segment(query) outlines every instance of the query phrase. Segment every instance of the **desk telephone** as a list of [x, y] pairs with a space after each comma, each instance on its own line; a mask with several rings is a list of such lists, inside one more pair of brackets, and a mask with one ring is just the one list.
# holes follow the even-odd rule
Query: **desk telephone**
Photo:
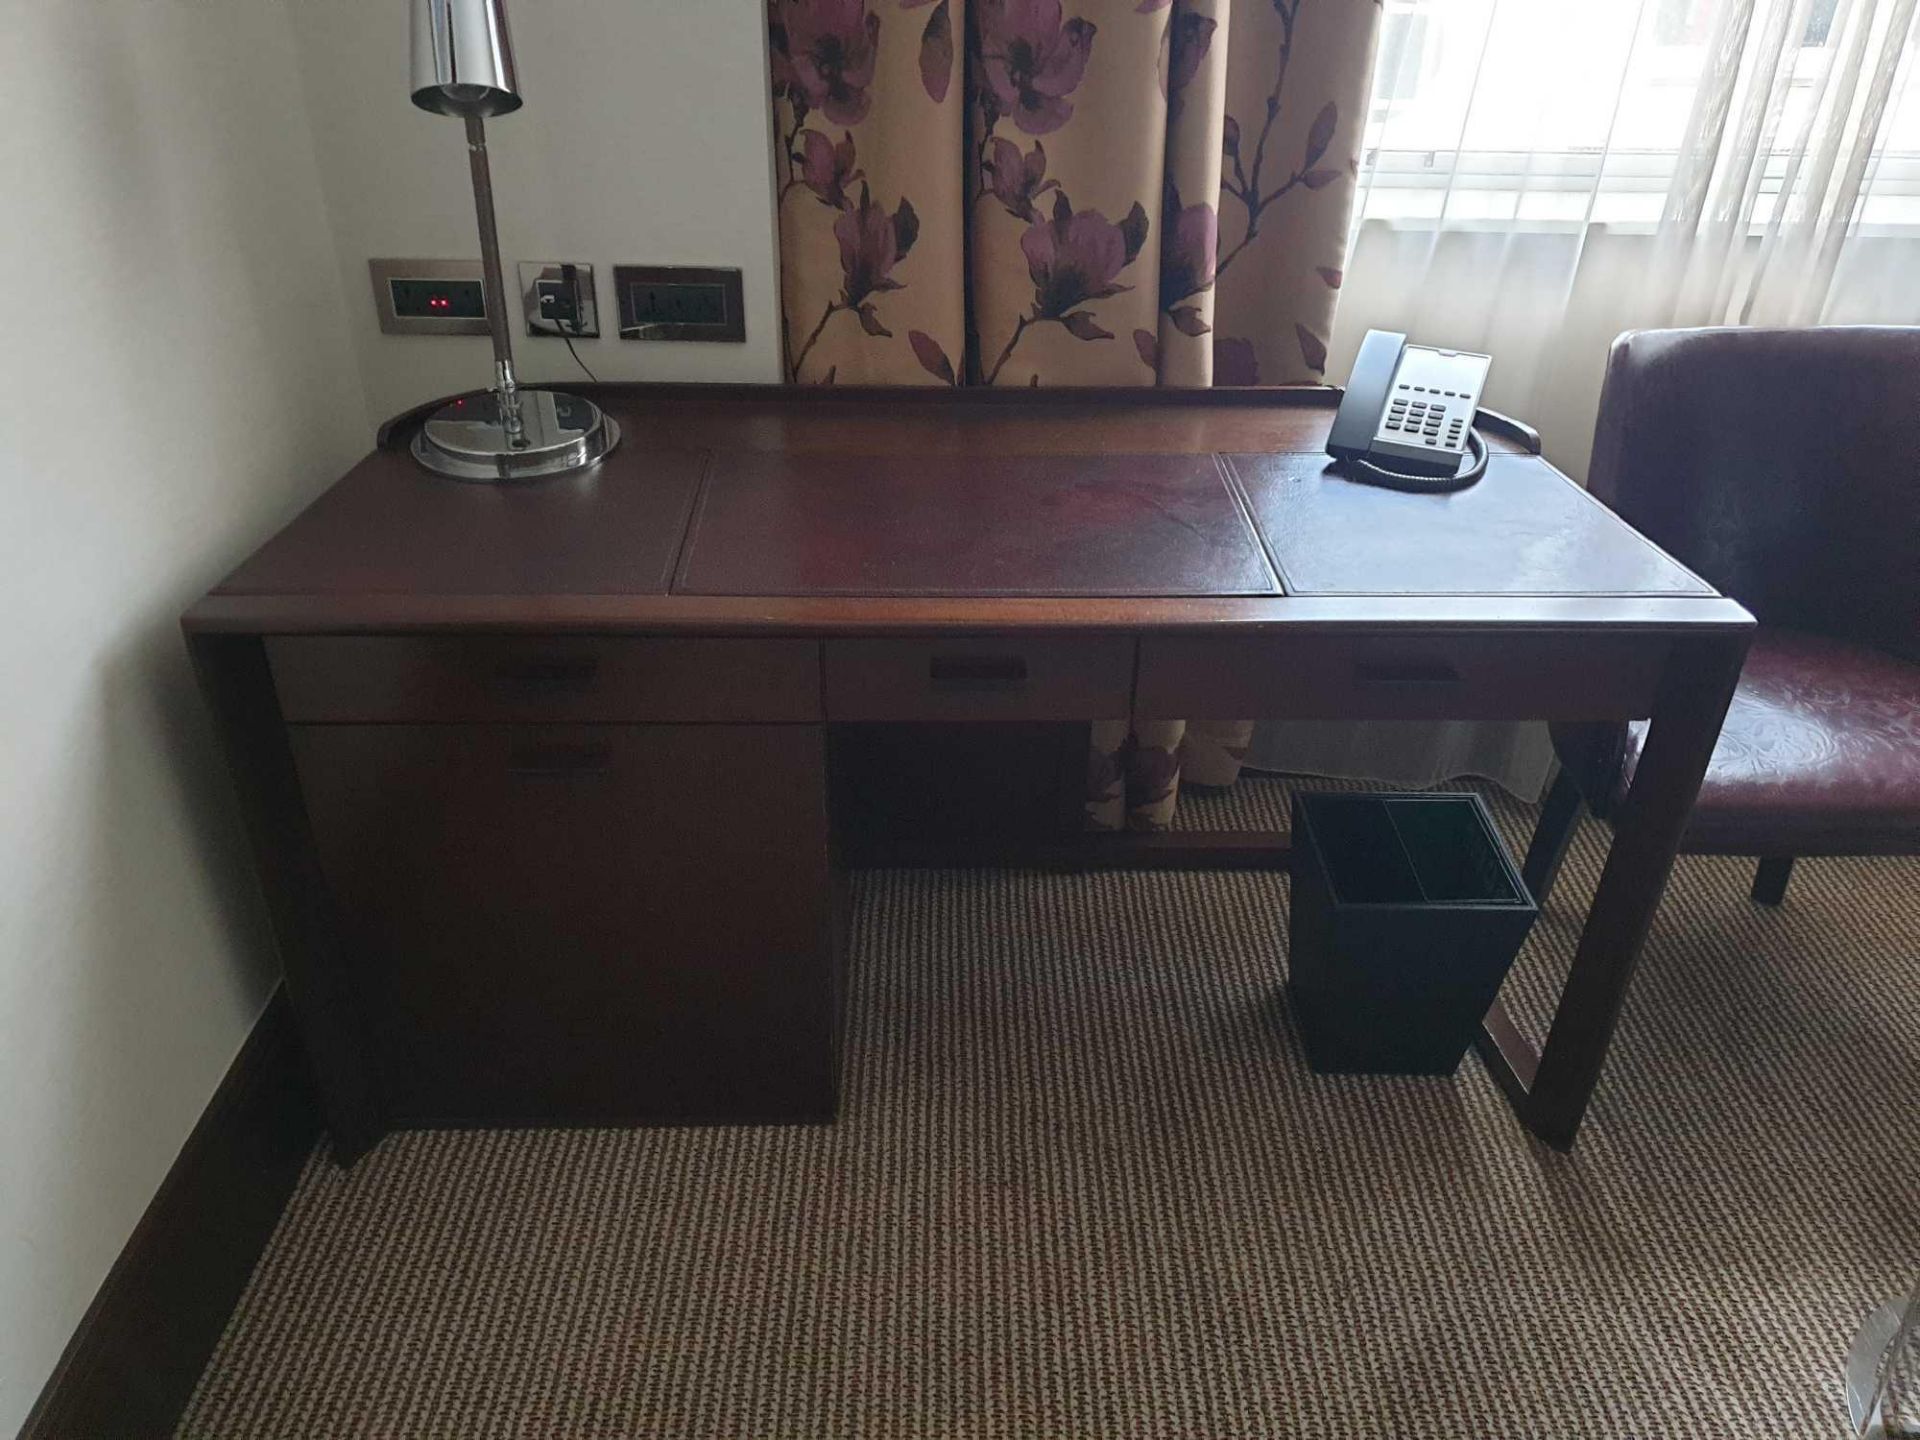
[[1327, 448], [1351, 479], [1403, 490], [1436, 493], [1465, 488], [1481, 478], [1487, 468], [1487, 447], [1473, 425], [1491, 361], [1488, 355], [1407, 344], [1403, 334], [1374, 330], [1365, 335], [1330, 433]]

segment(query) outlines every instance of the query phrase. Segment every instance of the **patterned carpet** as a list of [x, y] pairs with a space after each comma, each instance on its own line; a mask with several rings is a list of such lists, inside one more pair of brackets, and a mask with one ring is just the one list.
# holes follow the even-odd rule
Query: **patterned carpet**
[[[414, 1134], [393, 1138], [348, 1175], [314, 1158], [179, 1430], [191, 1437], [943, 1437], [1517, 1437], [1844, 1436], [1840, 1365], [1856, 1325], [1920, 1267], [1920, 1189], [1913, 1178], [1920, 1075], [1920, 873], [1914, 861], [1804, 861], [1778, 912], [1749, 904], [1745, 862], [1687, 859], [1677, 871], [1578, 1153], [1561, 1157], [1528, 1141], [1474, 1058], [1453, 1081], [1313, 1077], [1279, 1001], [1285, 881], [1269, 875], [873, 873], [858, 878], [845, 1117], [833, 1128]], [[1536, 1028], [1599, 867], [1602, 832], [1586, 828], [1507, 993]], [[1259, 780], [1185, 806], [1188, 825], [1272, 824], [1284, 814], [1285, 785]], [[1501, 821], [1517, 835], [1531, 813], [1502, 803]]]

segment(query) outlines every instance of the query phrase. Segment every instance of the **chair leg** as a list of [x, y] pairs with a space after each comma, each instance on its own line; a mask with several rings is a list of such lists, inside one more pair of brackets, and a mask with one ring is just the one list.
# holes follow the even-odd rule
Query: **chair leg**
[[1559, 771], [1547, 795], [1523, 865], [1523, 878], [1537, 905], [1543, 905], [1551, 892], [1581, 815], [1582, 799], [1578, 785], [1571, 773], [1563, 767]]
[[1761, 858], [1749, 897], [1756, 903], [1775, 907], [1782, 903], [1794, 863], [1794, 856]]

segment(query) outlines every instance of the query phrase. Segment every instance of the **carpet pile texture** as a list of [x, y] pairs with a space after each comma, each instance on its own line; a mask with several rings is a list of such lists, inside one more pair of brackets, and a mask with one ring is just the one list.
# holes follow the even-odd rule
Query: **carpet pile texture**
[[[316, 1153], [178, 1431], [186, 1437], [796, 1437], [1196, 1437], [1606, 1437], [1847, 1435], [1840, 1366], [1856, 1326], [1920, 1267], [1920, 866], [1911, 860], [1802, 861], [1778, 911], [1749, 903], [1747, 861], [1687, 858], [1678, 865], [1587, 1126], [1573, 1155], [1550, 1153], [1524, 1134], [1474, 1056], [1453, 1080], [1313, 1076], [1282, 999], [1286, 881], [1277, 875], [870, 872], [856, 877], [843, 1117], [836, 1126], [396, 1135], [347, 1174]], [[1603, 856], [1605, 831], [1586, 825], [1505, 993], [1527, 1028], [1541, 1033]], [[1286, 784], [1253, 779], [1222, 796], [1183, 801], [1183, 823], [1210, 828], [1284, 825]], [[1517, 854], [1532, 811], [1494, 799]]]

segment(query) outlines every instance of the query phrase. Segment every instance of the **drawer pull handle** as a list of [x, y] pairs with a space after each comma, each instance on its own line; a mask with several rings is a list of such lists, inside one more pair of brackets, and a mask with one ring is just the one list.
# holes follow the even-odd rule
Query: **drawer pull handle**
[[1450, 663], [1442, 661], [1402, 661], [1394, 662], [1357, 663], [1355, 669], [1356, 679], [1363, 684], [1405, 686], [1433, 686], [1458, 684], [1462, 676]]
[[579, 693], [589, 689], [597, 675], [600, 660], [593, 656], [573, 657], [537, 657], [505, 661], [496, 668], [496, 678], [507, 685], [525, 691], [543, 694]]
[[589, 742], [580, 744], [546, 744], [515, 747], [510, 754], [508, 768], [511, 775], [532, 778], [575, 778], [603, 774], [610, 768], [612, 757], [611, 745], [605, 742]]
[[1025, 684], [1029, 675], [1024, 656], [932, 656], [929, 661], [929, 679], [935, 688], [950, 690], [983, 690], [1016, 688]]

